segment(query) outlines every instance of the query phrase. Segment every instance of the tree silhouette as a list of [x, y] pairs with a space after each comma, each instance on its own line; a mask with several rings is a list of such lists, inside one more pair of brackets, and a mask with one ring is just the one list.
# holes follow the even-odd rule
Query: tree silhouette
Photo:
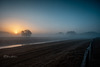
[[29, 30], [23, 30], [25, 31], [21, 31], [21, 35], [24, 36], [28, 37], [31, 36], [32, 32]]
[[61, 35], [65, 33], [61, 32], [58, 32], [58, 34], [60, 34]]
[[74, 31], [68, 31], [67, 34], [74, 35], [77, 33]]

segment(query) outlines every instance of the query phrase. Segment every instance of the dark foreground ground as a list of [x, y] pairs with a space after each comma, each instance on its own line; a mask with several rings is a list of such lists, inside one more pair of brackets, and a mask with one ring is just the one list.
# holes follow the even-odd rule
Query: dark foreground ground
[[84, 53], [86, 49], [90, 43], [90, 40], [86, 39], [82, 40], [69, 40], [57, 42], [43, 44], [33, 45], [28, 46], [28, 45], [20, 47], [11, 48], [7, 49], [0, 49], [0, 67], [80, 67], [81, 63], [83, 59]]
[[90, 62], [90, 66], [93, 67], [100, 67], [100, 38], [95, 38], [92, 43], [92, 49]]

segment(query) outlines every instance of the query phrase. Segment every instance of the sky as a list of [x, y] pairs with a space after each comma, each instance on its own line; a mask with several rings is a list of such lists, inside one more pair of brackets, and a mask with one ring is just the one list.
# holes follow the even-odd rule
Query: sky
[[13, 32], [11, 33], [18, 32], [19, 32], [23, 30], [28, 29], [32, 31], [34, 33], [55, 33], [59, 32], [76, 31], [78, 33], [86, 32], [91, 31], [99, 32], [100, 34], [100, 11], [99, 4], [100, 2], [95, 0], [88, 1], [84, 0], [66, 0], [68, 1], [62, 0], [30, 0], [3, 0], [1, 1], [0, 2], [0, 31]]

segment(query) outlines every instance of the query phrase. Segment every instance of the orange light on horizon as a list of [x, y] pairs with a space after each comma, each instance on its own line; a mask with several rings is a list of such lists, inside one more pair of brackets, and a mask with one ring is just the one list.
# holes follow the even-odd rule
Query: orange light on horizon
[[40, 30], [42, 29], [37, 26], [32, 24], [31, 24], [26, 21], [22, 20], [24, 19], [11, 18], [4, 18], [2, 22], [2, 30], [5, 31], [9, 32], [13, 34], [20, 34], [22, 30], [28, 29], [33, 32], [35, 33], [39, 33], [44, 32]]

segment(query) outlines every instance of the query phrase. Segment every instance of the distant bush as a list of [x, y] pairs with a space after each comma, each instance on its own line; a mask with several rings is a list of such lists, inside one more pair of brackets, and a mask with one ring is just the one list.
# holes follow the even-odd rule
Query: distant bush
[[26, 37], [30, 37], [32, 34], [33, 33], [29, 30], [23, 30], [25, 31], [21, 31], [21, 35]]
[[68, 31], [67, 34], [70, 34], [73, 35], [77, 33], [74, 31]]

